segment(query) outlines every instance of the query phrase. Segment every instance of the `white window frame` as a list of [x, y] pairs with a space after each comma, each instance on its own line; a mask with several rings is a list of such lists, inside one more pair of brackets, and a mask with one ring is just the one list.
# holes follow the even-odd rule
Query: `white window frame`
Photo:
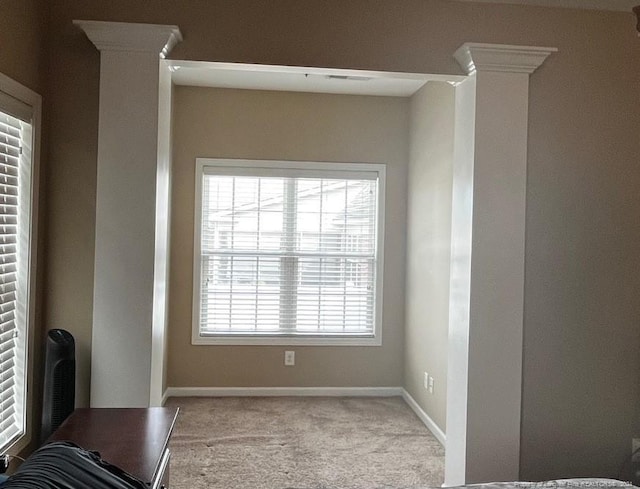
[[[293, 346], [297, 345], [316, 346], [380, 346], [382, 343], [384, 243], [386, 165], [378, 163], [338, 163], [299, 161], [250, 160], [209, 158], [196, 158], [195, 181], [194, 249], [193, 266], [192, 345], [256, 345]], [[375, 300], [373, 333], [368, 335], [340, 336], [323, 335], [297, 336], [272, 336], [223, 334], [212, 336], [200, 336], [201, 252], [202, 183], [206, 167], [215, 167], [237, 170], [239, 174], [249, 175], [251, 168], [262, 172], [266, 171], [275, 175], [281, 174], [281, 170], [308, 170], [332, 173], [339, 177], [339, 172], [376, 172], [378, 177], [376, 256], [376, 276], [374, 296]]]
[[28, 263], [18, 271], [21, 291], [26, 300], [23, 312], [25, 316], [22, 326], [24, 330], [18, 338], [18, 347], [23, 358], [20, 368], [16, 369], [24, 375], [20, 382], [23, 386], [22, 413], [22, 432], [0, 448], [0, 453], [18, 453], [32, 441], [34, 414], [33, 395], [33, 384], [34, 372], [32, 356], [35, 331], [36, 301], [36, 289], [38, 209], [38, 201], [41, 122], [42, 101], [41, 96], [0, 72], [0, 111], [11, 113], [11, 98], [28, 107], [31, 114], [32, 148], [30, 169], [26, 170], [30, 173], [30, 186], [26, 194], [23, 188], [20, 202], [27, 207], [28, 222], [26, 232], [27, 240], [20, 245], [28, 252]]

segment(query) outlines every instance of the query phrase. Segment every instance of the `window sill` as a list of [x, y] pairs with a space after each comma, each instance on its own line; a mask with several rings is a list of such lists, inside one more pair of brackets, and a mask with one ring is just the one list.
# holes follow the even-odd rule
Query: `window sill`
[[380, 335], [352, 336], [347, 337], [329, 336], [287, 336], [281, 335], [265, 336], [221, 335], [201, 336], [199, 334], [192, 337], [192, 345], [216, 345], [220, 346], [224, 345], [247, 346], [381, 346], [382, 343]]
[[13, 439], [6, 443], [4, 446], [0, 447], [0, 453], [7, 453], [13, 455], [17, 455], [27, 448], [31, 441], [31, 435], [27, 433], [23, 433], [18, 435]]

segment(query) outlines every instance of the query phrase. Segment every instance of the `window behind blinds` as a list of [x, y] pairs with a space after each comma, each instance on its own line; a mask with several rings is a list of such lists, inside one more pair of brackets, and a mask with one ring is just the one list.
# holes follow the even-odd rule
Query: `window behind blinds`
[[246, 335], [335, 336], [369, 336], [373, 335], [376, 310], [376, 274], [378, 191], [378, 175], [374, 172], [303, 172], [285, 169], [265, 172], [246, 169], [239, 174], [218, 169], [203, 172], [201, 194], [199, 329], [201, 336], [221, 334]]
[[24, 432], [26, 377], [25, 365], [26, 355], [27, 291], [29, 241], [29, 217], [31, 150], [31, 125], [5, 112], [0, 112], [0, 447], [6, 447]]

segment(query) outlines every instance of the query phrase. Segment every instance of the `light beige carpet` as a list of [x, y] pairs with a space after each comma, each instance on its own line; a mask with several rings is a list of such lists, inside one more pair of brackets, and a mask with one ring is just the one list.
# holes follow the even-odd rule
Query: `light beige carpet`
[[172, 439], [171, 485], [172, 489], [225, 489], [230, 488], [275, 489], [357, 489], [438, 487], [443, 483], [444, 449], [414, 414], [401, 398], [310, 398], [276, 397], [272, 398], [170, 398], [166, 405], [181, 408]]

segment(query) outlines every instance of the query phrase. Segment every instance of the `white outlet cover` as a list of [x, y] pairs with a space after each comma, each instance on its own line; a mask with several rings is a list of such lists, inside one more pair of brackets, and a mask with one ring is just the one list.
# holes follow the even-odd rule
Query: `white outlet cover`
[[284, 360], [284, 362], [285, 366], [294, 366], [295, 364], [295, 351], [285, 351]]

